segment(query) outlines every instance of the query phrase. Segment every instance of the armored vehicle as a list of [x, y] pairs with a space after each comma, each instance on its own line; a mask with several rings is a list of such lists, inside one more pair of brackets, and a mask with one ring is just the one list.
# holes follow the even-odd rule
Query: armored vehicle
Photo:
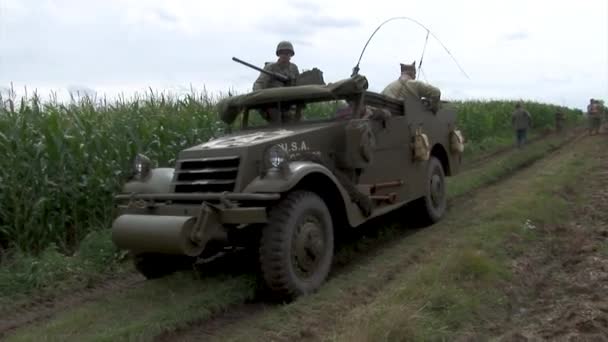
[[[217, 105], [221, 119], [234, 128], [230, 133], [179, 152], [173, 168], [153, 168], [146, 156], [138, 155], [135, 161], [135, 174], [116, 197], [117, 214], [112, 227], [112, 239], [117, 246], [133, 253], [137, 268], [148, 278], [159, 277], [172, 271], [170, 260], [177, 256], [196, 259], [213, 249], [248, 245], [257, 251], [262, 279], [269, 289], [288, 300], [317, 290], [329, 274], [333, 256], [335, 230], [354, 228], [377, 216], [385, 214], [411, 202], [416, 209], [415, 213], [431, 224], [441, 219], [446, 211], [445, 177], [457, 174], [461, 163], [462, 139], [455, 125], [456, 111], [445, 101], [437, 112], [430, 111], [423, 100], [413, 97], [398, 101], [368, 90], [368, 81], [363, 75], [357, 75], [330, 84], [311, 84], [265, 89], [226, 98]], [[280, 114], [271, 119], [266, 114], [273, 111]]]

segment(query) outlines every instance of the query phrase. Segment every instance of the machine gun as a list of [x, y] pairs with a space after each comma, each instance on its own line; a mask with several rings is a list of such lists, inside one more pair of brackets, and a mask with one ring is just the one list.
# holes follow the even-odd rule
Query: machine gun
[[235, 57], [232, 57], [232, 60], [236, 62], [240, 63], [251, 68], [268, 75], [286, 84], [294, 84], [296, 80], [292, 80], [288, 77], [282, 74], [269, 71], [258, 67]]
[[322, 71], [316, 68], [302, 72], [296, 79], [292, 79], [280, 73], [272, 72], [258, 67], [235, 57], [232, 57], [232, 60], [268, 75], [282, 82], [287, 86], [314, 85], [325, 85]]

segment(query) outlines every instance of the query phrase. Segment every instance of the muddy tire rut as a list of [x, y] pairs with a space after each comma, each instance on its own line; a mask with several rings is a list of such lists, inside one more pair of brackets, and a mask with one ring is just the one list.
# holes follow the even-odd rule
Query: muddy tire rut
[[[281, 305], [270, 294], [261, 289], [251, 301], [230, 307], [213, 315], [211, 318], [189, 322], [184, 326], [177, 329], [165, 331], [153, 340], [157, 341], [196, 340], [208, 338], [220, 338], [215, 333], [244, 319], [250, 318], [276, 308]], [[334, 263], [328, 280], [347, 274], [357, 267], [366, 260], [385, 249], [394, 247], [405, 239], [419, 232], [420, 228], [415, 225], [401, 225], [398, 238], [392, 236], [382, 237], [377, 237], [378, 230], [373, 227], [383, 226], [390, 223], [394, 223], [401, 211], [372, 220], [347, 237], [345, 243], [355, 243], [359, 239], [366, 237], [373, 239], [373, 246], [358, 248], [354, 256], [340, 258], [340, 249]], [[368, 294], [379, 290], [379, 285], [392, 280], [392, 274], [396, 269], [384, 271], [381, 277], [382, 281], [369, 288], [351, 293], [352, 297]], [[400, 264], [396, 267], [403, 271], [407, 266], [416, 262], [421, 258], [419, 254], [413, 253], [410, 260], [404, 264]]]
[[517, 340], [532, 340], [605, 341], [608, 335], [608, 172], [605, 168], [608, 156], [604, 154], [599, 156], [604, 169], [596, 170], [590, 175], [580, 175], [584, 178], [590, 176], [591, 182], [586, 182], [582, 203], [573, 202], [568, 193], [561, 195], [573, 205], [574, 219], [558, 224], [539, 228], [547, 242], [514, 262], [515, 282], [519, 285], [510, 292], [512, 306], [511, 321], [501, 327], [507, 332], [500, 334], [500, 341]]
[[105, 296], [113, 295], [120, 292], [133, 288], [145, 282], [145, 278], [139, 274], [133, 273], [119, 278], [109, 279], [101, 282], [92, 288], [87, 288], [62, 294], [54, 298], [42, 298], [15, 305], [0, 311], [0, 338], [4, 336], [15, 329], [47, 319], [61, 312]]

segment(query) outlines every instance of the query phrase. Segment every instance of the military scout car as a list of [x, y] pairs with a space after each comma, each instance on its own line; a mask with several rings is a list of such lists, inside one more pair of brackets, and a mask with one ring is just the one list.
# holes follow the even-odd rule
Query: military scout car
[[[456, 112], [445, 102], [435, 114], [418, 98], [408, 98], [401, 102], [367, 90], [368, 84], [365, 76], [358, 75], [326, 85], [305, 85], [266, 89], [224, 99], [218, 106], [222, 120], [236, 128], [234, 132], [179, 152], [174, 168], [153, 168], [145, 156], [138, 155], [135, 162], [135, 177], [125, 184], [122, 193], [116, 196], [118, 212], [112, 228], [112, 238], [116, 245], [133, 253], [137, 268], [148, 278], [158, 277], [172, 271], [167, 261], [179, 255], [195, 259], [216, 246], [252, 246], [258, 251], [261, 274], [267, 287], [286, 299], [309, 293], [319, 288], [330, 272], [334, 250], [334, 233], [336, 229], [357, 227], [371, 219], [414, 201], [417, 214], [431, 223], [440, 220], [446, 211], [446, 191], [444, 177], [457, 174], [461, 161], [462, 143], [460, 134], [455, 127]], [[279, 121], [267, 122], [260, 117], [274, 110]], [[291, 113], [291, 119], [282, 118]]]

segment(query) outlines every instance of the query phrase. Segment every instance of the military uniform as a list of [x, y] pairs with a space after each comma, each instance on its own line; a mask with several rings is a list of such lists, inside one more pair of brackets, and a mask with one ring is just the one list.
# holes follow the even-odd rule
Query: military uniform
[[600, 106], [597, 101], [591, 98], [590, 103], [587, 107], [588, 118], [589, 122], [589, 134], [598, 134], [601, 123]]
[[521, 147], [526, 142], [527, 136], [527, 130], [531, 127], [532, 123], [532, 119], [530, 113], [524, 109], [518, 104], [515, 111], [512, 114], [512, 124], [516, 132], [517, 148]]
[[403, 76], [387, 85], [382, 91], [381, 94], [402, 101], [409, 94], [417, 98], [425, 97], [430, 100], [431, 107], [435, 113], [438, 108], [441, 93], [438, 88], [423, 82], [415, 80], [415, 62], [410, 65], [405, 64], [401, 64], [401, 69], [402, 75], [405, 74], [409, 76]]
[[[289, 62], [284, 64], [275, 62], [267, 62], [264, 69], [268, 71], [281, 74], [291, 79], [296, 79], [299, 75], [299, 70], [296, 64]], [[264, 73], [260, 73], [259, 77], [258, 77], [253, 86], [253, 91], [257, 90], [269, 88], [279, 87], [286, 86], [283, 82], [268, 75]]]
[[[263, 70], [281, 74], [294, 81], [300, 74], [297, 65], [289, 61], [283, 62], [267, 62]], [[265, 73], [260, 73], [259, 77], [256, 80], [253, 85], [253, 89], [254, 91], [262, 89], [286, 86], [283, 82]], [[277, 46], [276, 51], [276, 55], [279, 56], [281, 51], [288, 51], [292, 56], [296, 54], [291, 43], [287, 41], [282, 41]]]
[[[287, 60], [280, 61], [286, 53], [290, 58], [296, 54], [291, 43], [287, 41], [282, 41], [277, 45], [276, 54], [280, 59], [276, 62], [267, 62], [264, 69], [271, 72], [281, 74], [287, 77], [291, 80], [296, 80], [300, 74], [297, 65]], [[273, 124], [292, 121], [298, 121], [301, 109], [301, 107], [296, 107], [294, 113], [290, 113], [294, 108], [278, 108], [274, 106], [259, 109], [260, 115], [266, 120]], [[252, 86], [253, 91], [270, 88], [289, 86], [291, 84], [287, 84], [265, 73], [261, 73]]]
[[382, 92], [383, 95], [401, 100], [405, 98], [406, 94], [410, 94], [418, 98], [425, 97], [435, 101], [439, 101], [441, 94], [440, 90], [433, 86], [417, 80], [411, 80], [397, 79], [386, 86]]
[[555, 122], [556, 130], [557, 132], [561, 132], [563, 128], [563, 126], [565, 119], [565, 114], [561, 111], [557, 111], [555, 114]]

